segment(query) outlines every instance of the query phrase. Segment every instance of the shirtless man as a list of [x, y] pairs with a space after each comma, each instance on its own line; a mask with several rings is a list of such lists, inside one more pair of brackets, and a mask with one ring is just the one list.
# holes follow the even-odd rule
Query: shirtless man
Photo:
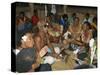
[[48, 34], [47, 27], [43, 28], [45, 29], [39, 29], [38, 32], [37, 31], [34, 38], [35, 44], [35, 46], [38, 51], [39, 51], [46, 46], [52, 50], [51, 52], [54, 53], [53, 47], [49, 40], [49, 35]]

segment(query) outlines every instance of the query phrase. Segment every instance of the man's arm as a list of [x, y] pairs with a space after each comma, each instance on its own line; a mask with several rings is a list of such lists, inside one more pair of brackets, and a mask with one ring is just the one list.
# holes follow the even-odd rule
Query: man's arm
[[42, 42], [40, 37], [39, 36], [35, 36], [37, 37], [34, 37], [35, 49], [36, 47], [37, 52], [40, 52], [41, 48], [41, 42]]
[[32, 69], [34, 70], [39, 67], [41, 62], [41, 58], [39, 54], [37, 52], [36, 57], [36, 61], [33, 65], [32, 63]]

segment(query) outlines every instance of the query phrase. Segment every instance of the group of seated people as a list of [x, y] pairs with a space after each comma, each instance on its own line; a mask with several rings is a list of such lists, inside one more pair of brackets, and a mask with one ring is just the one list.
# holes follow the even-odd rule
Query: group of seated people
[[37, 13], [37, 11], [33, 11], [35, 12], [34, 17], [33, 15], [31, 20], [27, 16], [26, 17], [24, 12], [20, 12], [19, 16], [17, 17], [16, 18], [16, 48], [14, 51], [16, 55], [16, 71], [19, 72], [29, 72], [48, 71], [52, 71], [52, 64], [54, 64], [58, 59], [61, 60], [66, 63], [69, 61], [67, 56], [70, 56], [70, 53], [72, 53], [76, 56], [70, 59], [76, 60], [75, 61], [77, 65], [73, 66], [71, 69], [91, 68], [97, 67], [97, 28], [97, 20], [96, 16], [93, 18], [91, 22], [89, 20], [88, 22], [89, 16], [88, 12], [86, 15], [86, 17], [82, 23], [80, 23], [80, 20], [78, 15], [77, 17], [75, 12], [74, 14], [73, 12], [72, 19], [68, 20], [68, 15], [66, 14], [63, 15], [59, 18], [53, 14], [48, 15], [45, 19], [39, 19], [36, 13]]

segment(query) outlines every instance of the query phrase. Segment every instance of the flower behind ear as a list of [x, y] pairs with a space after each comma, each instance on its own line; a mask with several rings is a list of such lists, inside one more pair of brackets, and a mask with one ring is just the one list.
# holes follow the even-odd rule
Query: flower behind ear
[[25, 41], [27, 40], [25, 39], [29, 38], [25, 35], [23, 37], [22, 35], [22, 40]]

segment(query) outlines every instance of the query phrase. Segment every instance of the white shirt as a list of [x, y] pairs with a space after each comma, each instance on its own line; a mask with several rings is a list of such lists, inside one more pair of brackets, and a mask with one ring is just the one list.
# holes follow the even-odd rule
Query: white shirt
[[18, 49], [16, 49], [12, 51], [16, 54], [14, 55], [16, 55], [21, 51]]

